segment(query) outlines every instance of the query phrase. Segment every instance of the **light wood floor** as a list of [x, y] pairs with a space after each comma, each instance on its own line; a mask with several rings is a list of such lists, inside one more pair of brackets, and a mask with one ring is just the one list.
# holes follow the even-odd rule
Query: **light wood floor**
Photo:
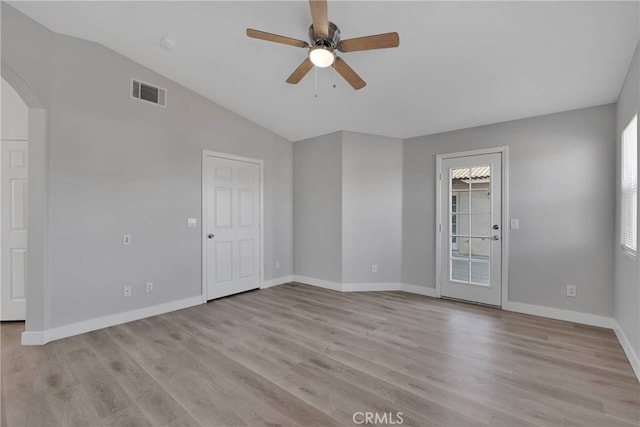
[[612, 331], [398, 292], [340, 293], [302, 285], [290, 284], [222, 299], [203, 305], [54, 342], [42, 347], [21, 347], [19, 342], [22, 323], [2, 324], [2, 394], [1, 421], [3, 426], [145, 426], [275, 426], [279, 425], [322, 426], [353, 425], [353, 412], [402, 413], [403, 425], [430, 426], [524, 425], [565, 426], [638, 426], [640, 422], [640, 386]]

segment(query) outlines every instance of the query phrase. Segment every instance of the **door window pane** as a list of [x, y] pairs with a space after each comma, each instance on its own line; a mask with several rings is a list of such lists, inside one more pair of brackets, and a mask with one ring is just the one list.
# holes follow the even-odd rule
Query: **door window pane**
[[456, 206], [456, 212], [459, 213], [468, 213], [469, 211], [470, 205], [469, 207], [470, 192], [468, 191], [459, 191], [455, 194], [457, 195]]
[[465, 190], [469, 190], [470, 174], [470, 168], [465, 168], [461, 169], [450, 169], [451, 189], [452, 191]]
[[489, 260], [490, 252], [490, 244], [491, 240], [488, 238], [469, 238], [470, 242], [469, 247], [470, 245], [470, 255], [472, 258], [485, 259]]
[[470, 180], [471, 188], [474, 189], [488, 188], [489, 186], [491, 175], [491, 166], [478, 166], [470, 168]]
[[469, 237], [467, 236], [459, 236], [457, 239], [457, 251], [451, 255], [453, 255], [458, 256], [466, 258], [469, 256], [470, 247], [469, 246]]
[[489, 213], [491, 209], [491, 198], [489, 188], [483, 189], [470, 192], [470, 211], [474, 213]]
[[461, 260], [457, 259], [451, 259], [451, 280], [455, 280], [465, 282], [469, 282], [469, 262], [465, 259]]
[[490, 237], [491, 231], [491, 214], [479, 214], [477, 215], [471, 215], [470, 218], [471, 226], [471, 230], [470, 235], [478, 237]]
[[[461, 244], [461, 242], [464, 242], [468, 240], [468, 238], [464, 237], [451, 236], [451, 244], [450, 255], [451, 257], [468, 258], [468, 249], [467, 249], [465, 253], [465, 247], [468, 248], [468, 245]], [[461, 252], [461, 248], [462, 250], [464, 252]]]
[[490, 265], [488, 262], [472, 262], [470, 263], [471, 267], [471, 282], [478, 284], [489, 285], [489, 281]]
[[469, 215], [463, 214], [458, 214], [456, 215], [451, 215], [451, 231], [452, 235], [459, 236], [464, 236], [469, 235]]

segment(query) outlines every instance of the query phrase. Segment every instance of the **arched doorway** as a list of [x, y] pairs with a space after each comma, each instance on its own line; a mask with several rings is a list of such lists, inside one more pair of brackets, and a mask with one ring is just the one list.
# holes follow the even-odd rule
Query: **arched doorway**
[[46, 332], [49, 324], [48, 317], [48, 289], [46, 277], [47, 255], [47, 220], [48, 216], [47, 189], [47, 111], [45, 105], [26, 82], [11, 69], [6, 63], [2, 62], [0, 71], [2, 77], [16, 92], [28, 108], [28, 135], [29, 149], [27, 163], [28, 167], [27, 222], [27, 245], [28, 251], [26, 255], [26, 316], [25, 331], [22, 335], [22, 344], [43, 344], [47, 342]]
[[26, 320], [27, 234], [28, 147], [28, 107], [12, 86], [2, 77], [1, 82], [1, 101], [0, 156], [0, 320]]

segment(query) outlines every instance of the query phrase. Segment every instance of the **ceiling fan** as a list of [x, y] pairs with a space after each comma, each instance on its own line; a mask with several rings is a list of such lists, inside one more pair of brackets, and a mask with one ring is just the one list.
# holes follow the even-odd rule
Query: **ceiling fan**
[[363, 88], [367, 84], [341, 57], [337, 56], [336, 51], [349, 52], [398, 47], [399, 43], [399, 36], [397, 32], [393, 32], [343, 40], [340, 39], [340, 30], [336, 25], [328, 20], [326, 0], [309, 0], [310, 9], [312, 18], [312, 24], [309, 29], [309, 36], [310, 42], [248, 28], [246, 33], [249, 37], [308, 49], [308, 56], [287, 79], [286, 83], [297, 84], [315, 66], [323, 68], [331, 66], [356, 90]]

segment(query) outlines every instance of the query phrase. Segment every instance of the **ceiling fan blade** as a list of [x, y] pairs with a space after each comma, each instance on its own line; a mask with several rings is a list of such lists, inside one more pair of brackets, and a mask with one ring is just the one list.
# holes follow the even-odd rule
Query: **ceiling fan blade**
[[356, 90], [358, 90], [366, 86], [366, 82], [340, 57], [336, 57], [333, 66], [336, 71]]
[[339, 44], [338, 49], [343, 52], [348, 52], [368, 50], [399, 47], [399, 36], [397, 32], [387, 33], [343, 40]]
[[291, 84], [295, 84], [299, 83], [304, 76], [313, 68], [313, 63], [307, 57], [297, 68], [287, 79], [286, 82]]
[[312, 17], [314, 31], [318, 37], [323, 38], [328, 37], [329, 31], [329, 23], [327, 9], [327, 0], [309, 0], [310, 9]]
[[288, 37], [270, 33], [249, 28], [246, 31], [247, 36], [253, 38], [284, 44], [304, 48], [309, 47], [308, 43], [304, 41]]

